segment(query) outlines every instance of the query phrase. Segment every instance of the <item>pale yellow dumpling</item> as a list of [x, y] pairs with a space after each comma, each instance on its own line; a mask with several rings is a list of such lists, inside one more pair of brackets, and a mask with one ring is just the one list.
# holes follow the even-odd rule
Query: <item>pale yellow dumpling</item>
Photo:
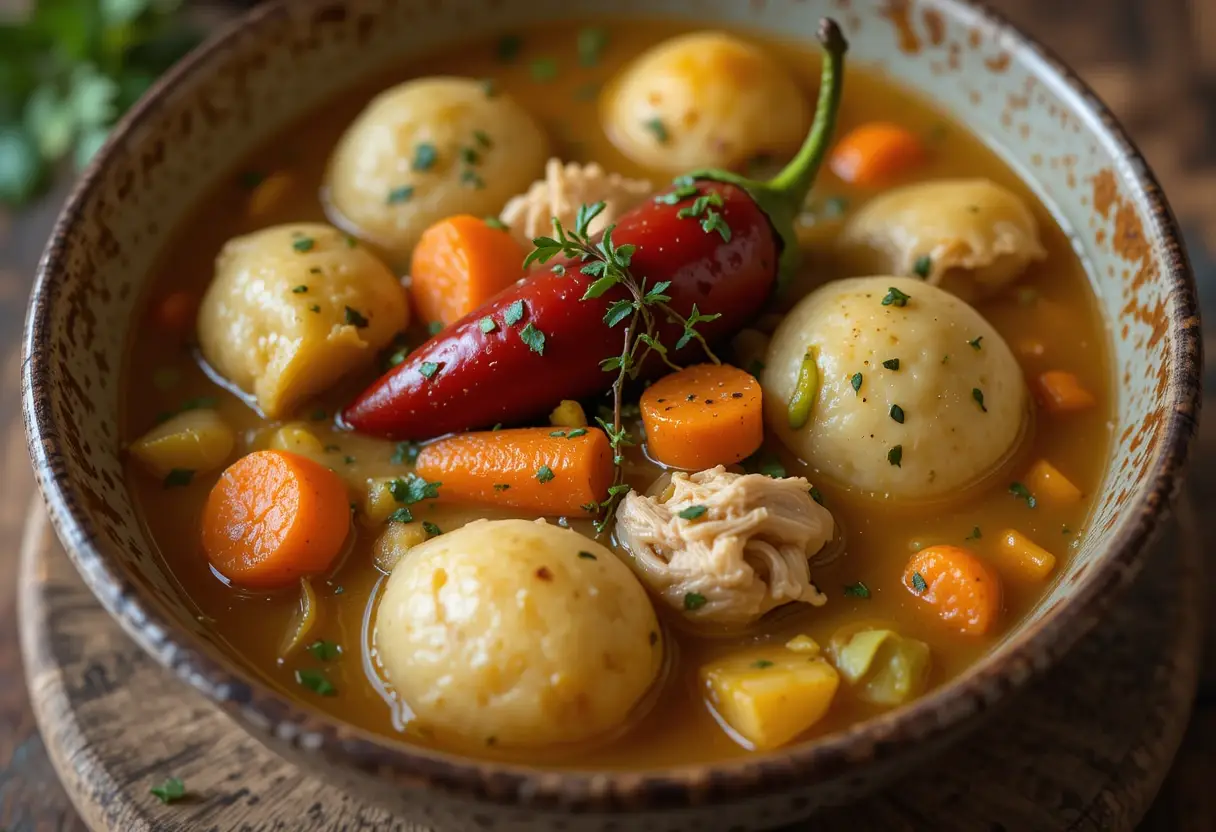
[[550, 151], [548, 140], [537, 121], [508, 95], [491, 90], [477, 80], [453, 77], [415, 79], [389, 89], [376, 96], [344, 133], [329, 162], [325, 180], [325, 193], [332, 219], [387, 252], [396, 264], [405, 265], [422, 232], [435, 221], [457, 214], [496, 216], [508, 200], [542, 176]]
[[576, 532], [540, 521], [481, 519], [408, 550], [392, 572], [376, 614], [375, 648], [390, 683], [420, 724], [439, 735], [475, 743], [535, 747], [590, 740], [605, 735], [626, 721], [655, 681], [661, 667], [664, 648], [653, 606], [636, 577], [609, 549]]
[[604, 129], [615, 144], [634, 161], [649, 168], [676, 173], [704, 167], [733, 168], [761, 156], [791, 156], [800, 146], [812, 120], [811, 103], [788, 71], [755, 46], [723, 32], [700, 32], [672, 38], [650, 49], [628, 65], [605, 93], [603, 108]]
[[[950, 293], [914, 278], [868, 277], [829, 282], [799, 302], [778, 327], [768, 347], [762, 380], [767, 427], [814, 470], [864, 493], [906, 501], [951, 497], [996, 469], [1020, 440], [1029, 411], [1028, 393], [1020, 367], [1004, 340], [978, 312]], [[808, 419], [798, 427], [791, 422], [789, 403], [803, 377], [815, 391]]]
[[394, 274], [373, 254], [350, 237], [329, 226], [310, 222], [272, 227], [228, 241], [218, 255], [214, 277], [203, 298], [198, 318], [198, 334], [203, 355], [213, 369], [241, 390], [252, 395], [263, 414], [271, 420], [284, 417], [307, 398], [323, 391], [348, 372], [367, 366], [409, 321], [406, 294]]

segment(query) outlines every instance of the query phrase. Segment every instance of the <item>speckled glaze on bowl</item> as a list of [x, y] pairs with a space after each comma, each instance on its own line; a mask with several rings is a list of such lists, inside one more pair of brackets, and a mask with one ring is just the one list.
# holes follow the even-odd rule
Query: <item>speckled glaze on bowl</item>
[[877, 65], [952, 113], [995, 144], [1053, 207], [1088, 260], [1114, 347], [1118, 403], [1108, 474], [1080, 550], [1035, 612], [967, 674], [906, 707], [812, 742], [735, 762], [652, 772], [549, 772], [467, 760], [373, 737], [279, 696], [241, 670], [190, 612], [190, 606], [155, 554], [122, 481], [117, 423], [121, 400], [118, 373], [133, 317], [158, 249], [221, 173], [283, 125], [387, 64], [472, 34], [601, 11], [591, 0], [270, 0], [186, 59], [128, 114], [79, 184], [60, 218], [41, 264], [27, 325], [22, 385], [29, 448], [55, 527], [82, 575], [105, 606], [151, 655], [218, 704], [246, 729], [297, 762], [409, 817], [441, 829], [596, 830], [744, 830], [776, 825], [858, 796], [958, 735], [979, 715], [1061, 657], [1140, 567], [1142, 554], [1178, 486], [1199, 406], [1201, 356], [1195, 288], [1176, 225], [1152, 174], [1108, 112], [1076, 78], [1040, 47], [982, 8], [956, 0], [619, 0], [618, 15], [684, 17], [709, 27], [747, 26], [811, 40], [820, 15], [835, 15], [851, 41], [851, 60]]

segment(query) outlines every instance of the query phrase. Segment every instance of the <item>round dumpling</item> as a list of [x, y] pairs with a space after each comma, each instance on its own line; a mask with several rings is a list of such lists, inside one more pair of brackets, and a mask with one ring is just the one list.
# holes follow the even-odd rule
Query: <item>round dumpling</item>
[[969, 301], [981, 300], [1020, 277], [1030, 262], [1046, 257], [1034, 216], [1021, 198], [988, 179], [933, 180], [890, 190], [869, 201], [851, 217], [838, 239], [844, 259], [854, 273], [916, 275]]
[[681, 172], [704, 167], [732, 168], [758, 156], [791, 156], [801, 144], [813, 118], [809, 100], [790, 74], [760, 49], [725, 33], [703, 31], [669, 39], [632, 61], [606, 93], [603, 114], [606, 132], [624, 153], [639, 164], [662, 171]]
[[[768, 348], [762, 381], [767, 423], [788, 447], [817, 471], [862, 492], [908, 501], [949, 497], [993, 471], [1006, 459], [1022, 436], [1030, 405], [1021, 370], [1005, 341], [979, 313], [952, 294], [913, 278], [867, 277], [831, 282], [806, 297], [788, 314], [775, 333]], [[794, 391], [813, 392], [806, 420], [791, 417]]]
[[541, 746], [590, 740], [614, 730], [628, 718], [658, 677], [664, 651], [653, 606], [630, 569], [605, 547], [576, 532], [539, 521], [479, 520], [413, 548], [392, 572], [376, 616], [376, 647], [389, 681], [422, 725], [440, 734], [482, 744], [492, 737], [499, 746]]
[[244, 392], [252, 394], [264, 416], [279, 419], [309, 397], [324, 390], [346, 374], [367, 365], [408, 323], [409, 313], [405, 292], [392, 272], [378, 258], [352, 238], [325, 224], [303, 223], [271, 227], [227, 242], [217, 257], [215, 275], [202, 301], [198, 321], [198, 335], [203, 355], [213, 369]]
[[435, 221], [454, 214], [497, 215], [509, 198], [527, 189], [543, 173], [550, 143], [536, 120], [506, 94], [489, 92], [480, 81], [451, 77], [434, 77], [405, 82], [376, 96], [344, 133], [329, 162], [326, 178], [327, 200], [336, 222], [388, 252], [396, 262], [405, 263], [422, 232]]

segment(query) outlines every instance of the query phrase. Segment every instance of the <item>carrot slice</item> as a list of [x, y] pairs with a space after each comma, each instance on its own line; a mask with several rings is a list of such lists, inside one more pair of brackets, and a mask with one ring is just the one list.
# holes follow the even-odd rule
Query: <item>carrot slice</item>
[[1038, 379], [1038, 386], [1041, 394], [1040, 398], [1043, 405], [1050, 412], [1068, 412], [1086, 409], [1095, 405], [1097, 401], [1095, 396], [1088, 390], [1082, 386], [1078, 378], [1074, 373], [1056, 370], [1042, 373]]
[[171, 292], [163, 298], [155, 305], [153, 318], [158, 327], [166, 331], [184, 333], [193, 330], [197, 308], [197, 298], [193, 293], [182, 290]]
[[829, 163], [832, 171], [843, 181], [865, 187], [873, 187], [883, 185], [923, 164], [927, 154], [920, 136], [905, 128], [888, 122], [873, 122], [858, 126], [841, 138], [831, 152]]
[[933, 609], [942, 620], [957, 626], [962, 633], [970, 635], [982, 635], [991, 628], [999, 616], [1002, 604], [1002, 587], [998, 575], [974, 554], [965, 548], [946, 545], [939, 545], [926, 548], [912, 556], [905, 569], [903, 583], [919, 599]]
[[523, 276], [522, 262], [526, 253], [507, 231], [490, 226], [482, 219], [468, 215], [459, 215], [444, 219], [430, 226], [422, 235], [413, 253], [411, 263], [411, 294], [425, 321], [440, 321], [446, 326], [460, 319]]
[[248, 454], [227, 467], [212, 490], [203, 510], [202, 540], [205, 553], [216, 570], [236, 585], [259, 588], [280, 587], [296, 583], [301, 576], [325, 572], [340, 553], [350, 527], [350, 509], [346, 485], [336, 473], [298, 454], [279, 450], [266, 450]]
[[560, 515], [585, 511], [584, 507], [604, 500], [613, 479], [612, 451], [606, 435], [597, 428], [558, 429], [546, 427], [513, 429], [460, 434], [431, 443], [420, 451], [416, 464], [416, 473], [427, 480], [441, 482], [440, 499], [486, 503], [546, 515]]
[[662, 378], [644, 392], [640, 404], [648, 451], [653, 458], [667, 466], [695, 470], [739, 462], [756, 451], [763, 441], [763, 415], [761, 387], [753, 376], [731, 365], [702, 364], [691, 366]]

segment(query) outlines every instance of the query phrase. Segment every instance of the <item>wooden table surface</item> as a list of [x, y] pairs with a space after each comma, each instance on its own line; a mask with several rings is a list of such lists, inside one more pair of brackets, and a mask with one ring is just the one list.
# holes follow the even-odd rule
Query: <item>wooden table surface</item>
[[[988, 0], [1076, 67], [1121, 119], [1157, 173], [1184, 228], [1199, 283], [1207, 331], [1216, 334], [1216, 0]], [[83, 830], [49, 763], [28, 706], [18, 650], [14, 589], [19, 539], [34, 486], [25, 451], [19, 400], [20, 334], [33, 270], [62, 194], [53, 194], [15, 217], [0, 212], [0, 562], [0, 831]], [[1175, 766], [1141, 828], [1145, 830], [1212, 830], [1216, 828], [1216, 616], [1214, 607], [1208, 622], [1208, 653], [1192, 723]], [[1210, 403], [1192, 469], [1190, 491], [1202, 517], [1216, 494], [1216, 420]], [[1216, 558], [1209, 558], [1209, 597], [1216, 598]], [[1215, 373], [1209, 373], [1207, 390], [1216, 390]]]

